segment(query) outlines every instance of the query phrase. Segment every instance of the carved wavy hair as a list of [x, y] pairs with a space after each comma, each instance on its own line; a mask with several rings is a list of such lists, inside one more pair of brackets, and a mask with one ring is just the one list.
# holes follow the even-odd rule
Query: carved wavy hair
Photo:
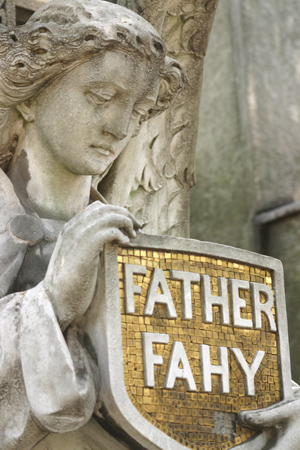
[[20, 27], [8, 28], [1, 26], [0, 31], [0, 167], [7, 169], [17, 145], [19, 136], [22, 131], [23, 122], [15, 106], [36, 95], [62, 73], [71, 70], [85, 61], [108, 50], [115, 49], [123, 52], [140, 55], [159, 66], [161, 81], [158, 98], [155, 106], [140, 121], [146, 120], [166, 110], [174, 98], [187, 82], [186, 74], [182, 66], [174, 60], [166, 56], [166, 46], [154, 28], [145, 20], [126, 8], [102, 0], [52, 0], [36, 11], [26, 24]]

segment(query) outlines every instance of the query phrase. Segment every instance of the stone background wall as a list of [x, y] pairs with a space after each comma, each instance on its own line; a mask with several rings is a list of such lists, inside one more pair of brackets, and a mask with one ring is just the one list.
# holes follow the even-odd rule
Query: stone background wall
[[[192, 190], [191, 213], [191, 237], [239, 247], [267, 254], [282, 260], [284, 265], [292, 354], [293, 378], [300, 383], [300, 216], [299, 212], [300, 186], [300, 35], [299, 27], [300, 4], [298, 0], [220, 0], [209, 44], [205, 65], [200, 112], [196, 170], [197, 174], [196, 187]], [[255, 217], [259, 220], [265, 218], [264, 227], [253, 226]], [[266, 216], [256, 215], [264, 211], [271, 211]]]

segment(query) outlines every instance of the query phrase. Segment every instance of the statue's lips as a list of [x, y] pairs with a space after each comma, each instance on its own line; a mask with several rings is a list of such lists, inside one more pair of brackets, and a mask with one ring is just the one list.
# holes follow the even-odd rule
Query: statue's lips
[[100, 153], [105, 156], [114, 156], [114, 151], [113, 147], [109, 146], [99, 145], [91, 145], [90, 147], [93, 149], [97, 150]]

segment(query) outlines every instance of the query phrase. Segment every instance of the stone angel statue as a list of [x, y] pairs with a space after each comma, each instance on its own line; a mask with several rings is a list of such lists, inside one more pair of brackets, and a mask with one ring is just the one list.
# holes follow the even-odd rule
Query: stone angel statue
[[84, 315], [93, 300], [96, 284], [100, 253], [106, 243], [113, 241], [125, 243], [134, 237], [141, 224], [125, 208], [106, 204], [101, 196], [91, 186], [93, 176], [103, 176], [131, 139], [140, 123], [162, 112], [187, 82], [185, 71], [179, 63], [167, 57], [165, 44], [151, 25], [136, 14], [118, 6], [97, 0], [52, 0], [34, 14], [28, 23], [20, 28], [2, 28], [0, 37], [1, 145], [0, 199], [1, 203], [1, 300], [0, 308], [1, 382], [1, 419], [0, 442], [3, 449], [31, 449], [49, 432], [59, 433], [73, 431], [87, 423], [93, 414], [97, 400], [97, 368], [80, 335], [79, 319]]
[[[177, 95], [187, 84], [186, 72], [181, 64], [167, 56], [166, 47], [158, 32], [145, 20], [135, 13], [120, 6], [99, 0], [51, 0], [35, 13], [25, 26], [0, 29], [0, 225], [1, 250], [0, 259], [1, 298], [0, 305], [0, 441], [2, 450], [61, 449], [87, 449], [122, 450], [129, 447], [102, 430], [92, 417], [97, 408], [99, 386], [98, 365], [102, 362], [95, 360], [92, 343], [84, 332], [84, 324], [95, 294], [100, 254], [105, 244], [111, 242], [127, 243], [136, 236], [142, 224], [124, 207], [134, 188], [123, 190], [119, 180], [124, 165], [123, 180], [130, 174], [133, 185], [139, 180], [147, 190], [162, 191], [162, 172], [169, 181], [165, 188], [171, 201], [176, 195], [175, 165], [182, 158], [169, 158], [162, 171], [144, 164], [135, 155], [154, 152], [156, 159], [171, 142], [163, 142], [164, 133], [158, 133], [157, 122], [149, 121], [168, 109]], [[268, 429], [255, 440], [256, 449], [268, 448], [296, 449], [298, 444], [299, 400], [266, 411], [246, 414], [242, 420], [255, 427]], [[165, 217], [151, 231], [174, 233], [183, 227], [174, 215], [171, 222]], [[183, 29], [188, 54], [196, 51], [197, 38]], [[184, 11], [185, 23], [192, 19], [183, 2], [171, 2], [173, 13]], [[99, 182], [110, 202], [119, 195], [121, 207], [108, 204], [95, 188]], [[178, 120], [178, 127], [171, 121], [175, 146], [176, 137], [189, 126]], [[145, 208], [136, 206], [137, 214], [147, 229]], [[185, 106], [175, 102], [178, 114], [182, 117]], [[141, 205], [138, 191], [133, 205]], [[150, 133], [157, 133], [148, 145]], [[216, 2], [205, 2], [208, 9]], [[183, 178], [192, 176], [185, 170]], [[128, 157], [133, 148], [135, 156]], [[194, 108], [186, 116], [194, 114]]]

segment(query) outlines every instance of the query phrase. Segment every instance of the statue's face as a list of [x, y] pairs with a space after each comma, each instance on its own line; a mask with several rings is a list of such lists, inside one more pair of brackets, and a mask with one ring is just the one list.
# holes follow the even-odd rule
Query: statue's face
[[109, 51], [84, 63], [63, 76], [63, 78], [44, 89], [31, 104], [34, 120], [30, 125], [34, 135], [37, 148], [40, 144], [57, 159], [68, 170], [76, 174], [89, 175], [94, 175], [103, 173], [122, 151], [132, 136], [138, 124], [140, 116], [154, 105], [157, 97], [159, 85], [159, 78], [158, 67], [151, 66], [149, 62], [135, 55], [128, 55], [115, 51]]

